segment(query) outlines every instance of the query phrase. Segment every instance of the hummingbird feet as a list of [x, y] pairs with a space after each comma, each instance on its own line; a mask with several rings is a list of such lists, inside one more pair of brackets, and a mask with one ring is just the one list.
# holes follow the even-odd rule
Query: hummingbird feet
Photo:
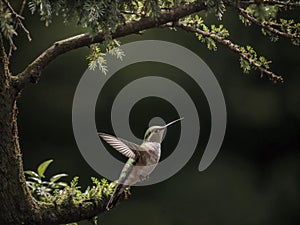
[[124, 195], [125, 199], [128, 199], [131, 194], [130, 187], [126, 188], [126, 191], [124, 192], [125, 196]]

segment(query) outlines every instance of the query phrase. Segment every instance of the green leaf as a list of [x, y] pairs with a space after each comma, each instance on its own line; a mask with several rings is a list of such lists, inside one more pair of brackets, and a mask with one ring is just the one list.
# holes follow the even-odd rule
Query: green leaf
[[36, 172], [28, 170], [26, 171], [24, 171], [24, 173], [30, 176], [34, 177], [39, 178], [39, 176]]
[[57, 182], [59, 183], [54, 183], [51, 187], [55, 189], [58, 189], [63, 188], [68, 186], [67, 183], [63, 182]]
[[73, 188], [78, 188], [77, 184], [78, 186], [78, 183], [79, 177], [77, 176], [76, 175], [70, 183], [70, 187]]
[[42, 180], [40, 178], [34, 177], [30, 177], [27, 179], [30, 179], [34, 181], [35, 183], [42, 184]]
[[53, 162], [52, 158], [51, 160], [48, 160], [39, 165], [37, 170], [39, 177], [43, 178], [45, 177], [44, 174], [49, 165]]
[[61, 174], [57, 174], [51, 177], [50, 180], [51, 182], [55, 182], [59, 180], [60, 178], [68, 176], [68, 174], [63, 173]]

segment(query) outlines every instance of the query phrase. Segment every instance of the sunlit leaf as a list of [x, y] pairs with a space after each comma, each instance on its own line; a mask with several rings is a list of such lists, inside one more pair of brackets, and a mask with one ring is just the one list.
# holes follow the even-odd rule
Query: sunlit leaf
[[28, 170], [26, 171], [24, 171], [24, 173], [30, 176], [34, 177], [39, 178], [39, 176], [36, 172]]
[[53, 162], [52, 158], [51, 160], [48, 160], [39, 165], [37, 170], [39, 177], [43, 178], [45, 177], [44, 174], [49, 165]]
[[51, 177], [50, 180], [51, 182], [55, 182], [62, 178], [63, 177], [65, 177], [69, 175], [64, 173], [63, 173], [61, 174], [57, 174]]

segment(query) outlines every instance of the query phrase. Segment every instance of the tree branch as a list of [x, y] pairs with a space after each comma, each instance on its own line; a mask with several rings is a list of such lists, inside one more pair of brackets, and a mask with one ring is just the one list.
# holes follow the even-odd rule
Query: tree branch
[[[8, 82], [10, 78], [10, 72], [8, 66], [8, 59], [7, 55], [5, 51], [4, 43], [2, 35], [2, 33], [0, 33], [0, 83], [2, 83], [8, 86], [9, 85]], [[0, 90], [1, 92], [1, 88]]]
[[[22, 72], [13, 78], [13, 85], [19, 90], [21, 90], [31, 83], [36, 83], [38, 80], [42, 71], [48, 64], [59, 56], [69, 51], [85, 46], [89, 46], [90, 44], [103, 42], [104, 36], [103, 32], [99, 32], [94, 38], [87, 33], [74, 36], [64, 40], [59, 41], [55, 43], [50, 47], [46, 50], [38, 57]], [[178, 19], [207, 8], [202, 0], [198, 0], [198, 1], [188, 4], [177, 7], [165, 12], [162, 12], [154, 18], [152, 17], [144, 17], [136, 21], [131, 21], [117, 27], [116, 31], [112, 33], [112, 38], [117, 38], [136, 33], [140, 31], [159, 26], [168, 22], [177, 21]]]
[[[23, 1], [21, 6], [20, 13], [17, 13], [11, 5], [7, 0], [5, 0], [3, 1], [6, 6], [9, 10], [15, 19], [14, 28], [16, 30], [17, 30], [19, 25], [26, 34], [29, 41], [31, 41], [32, 40], [30, 34], [29, 30], [26, 28], [22, 21], [24, 18], [22, 15], [26, 2], [27, 1]], [[11, 36], [10, 38], [9, 36], [10, 47], [8, 56], [8, 60], [11, 56], [12, 52], [12, 50], [16, 50], [17, 48], [14, 43]]]
[[[267, 22], [269, 21], [260, 21], [258, 20], [250, 14], [244, 9], [242, 8], [238, 8], [237, 6], [237, 9], [242, 16], [247, 19], [253, 23], [274, 34], [277, 35], [290, 39], [295, 39], [300, 40], [300, 35], [296, 34], [289, 33], [285, 32], [283, 32], [277, 29], [272, 27], [270, 23]], [[280, 26], [279, 24], [278, 26]]]
[[[263, 3], [265, 5], [279, 5], [287, 7], [300, 7], [300, 6], [299, 2], [296, 2], [292, 0], [283, 1], [277, 0], [262, 0], [261, 3]], [[256, 3], [260, 1], [258, 0], [251, 0], [253, 1], [245, 0], [241, 0], [240, 3], [242, 4], [249, 5], [254, 4], [258, 4]]]
[[[71, 198], [66, 202], [61, 203], [63, 204], [58, 205], [54, 203], [40, 203], [39, 214], [40, 216], [34, 222], [35, 224], [52, 225], [65, 224], [83, 220], [88, 220], [94, 217], [103, 212], [107, 211], [106, 207], [107, 201], [108, 203], [109, 198], [103, 198], [95, 197], [93, 198], [87, 199], [79, 201], [79, 202]], [[121, 197], [118, 202], [122, 201], [127, 198], [128, 192], [126, 191]]]
[[[243, 52], [241, 48], [227, 39], [223, 38], [219, 36], [214, 32], [210, 32], [204, 31], [198, 28], [194, 28], [182, 23], [176, 23], [175, 26], [192, 33], [197, 33], [205, 37], [208, 37], [221, 44], [227, 47], [232, 51], [240, 55], [240, 57], [246, 61], [254, 68], [260, 71], [261, 75], [265, 75], [270, 79], [274, 81], [278, 81], [282, 82], [283, 78], [280, 76], [270, 71], [253, 59], [251, 57], [248, 52]], [[271, 62], [266, 62], [264, 63], [268, 64]]]

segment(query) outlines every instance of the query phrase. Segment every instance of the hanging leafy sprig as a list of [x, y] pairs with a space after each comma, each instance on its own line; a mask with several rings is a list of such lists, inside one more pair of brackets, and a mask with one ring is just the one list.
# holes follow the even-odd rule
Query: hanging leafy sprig
[[261, 76], [264, 76], [271, 80], [275, 82], [282, 82], [283, 78], [269, 70], [271, 61], [267, 60], [264, 56], [259, 56], [254, 49], [250, 46], [244, 47], [234, 43], [228, 39], [229, 33], [227, 29], [222, 25], [217, 26], [213, 25], [209, 26], [205, 25], [204, 21], [199, 15], [194, 15], [181, 20], [177, 23], [173, 24], [170, 24], [171, 27], [175, 26], [180, 28], [184, 30], [195, 34], [199, 41], [206, 44], [208, 49], [213, 50], [217, 50], [217, 43], [224, 45], [232, 51], [236, 53], [240, 56], [240, 64], [242, 69], [244, 73], [249, 73], [250, 69], [258, 70]]
[[[300, 2], [298, 1], [293, 2], [289, 1], [274, 1], [273, 4], [269, 4], [273, 1], [263, 1], [259, 3], [255, 2], [249, 3], [247, 7], [243, 8], [239, 6], [232, 4], [232, 6], [236, 8], [239, 13], [239, 17], [242, 22], [247, 26], [254, 24], [260, 27], [263, 34], [269, 36], [271, 41], [277, 41], [280, 37], [289, 38], [294, 45], [299, 45], [300, 41], [300, 23], [295, 21], [292, 19], [286, 20], [288, 19], [280, 18], [278, 15], [279, 12], [289, 10], [293, 7], [300, 7]], [[279, 4], [274, 4], [277, 2]]]

